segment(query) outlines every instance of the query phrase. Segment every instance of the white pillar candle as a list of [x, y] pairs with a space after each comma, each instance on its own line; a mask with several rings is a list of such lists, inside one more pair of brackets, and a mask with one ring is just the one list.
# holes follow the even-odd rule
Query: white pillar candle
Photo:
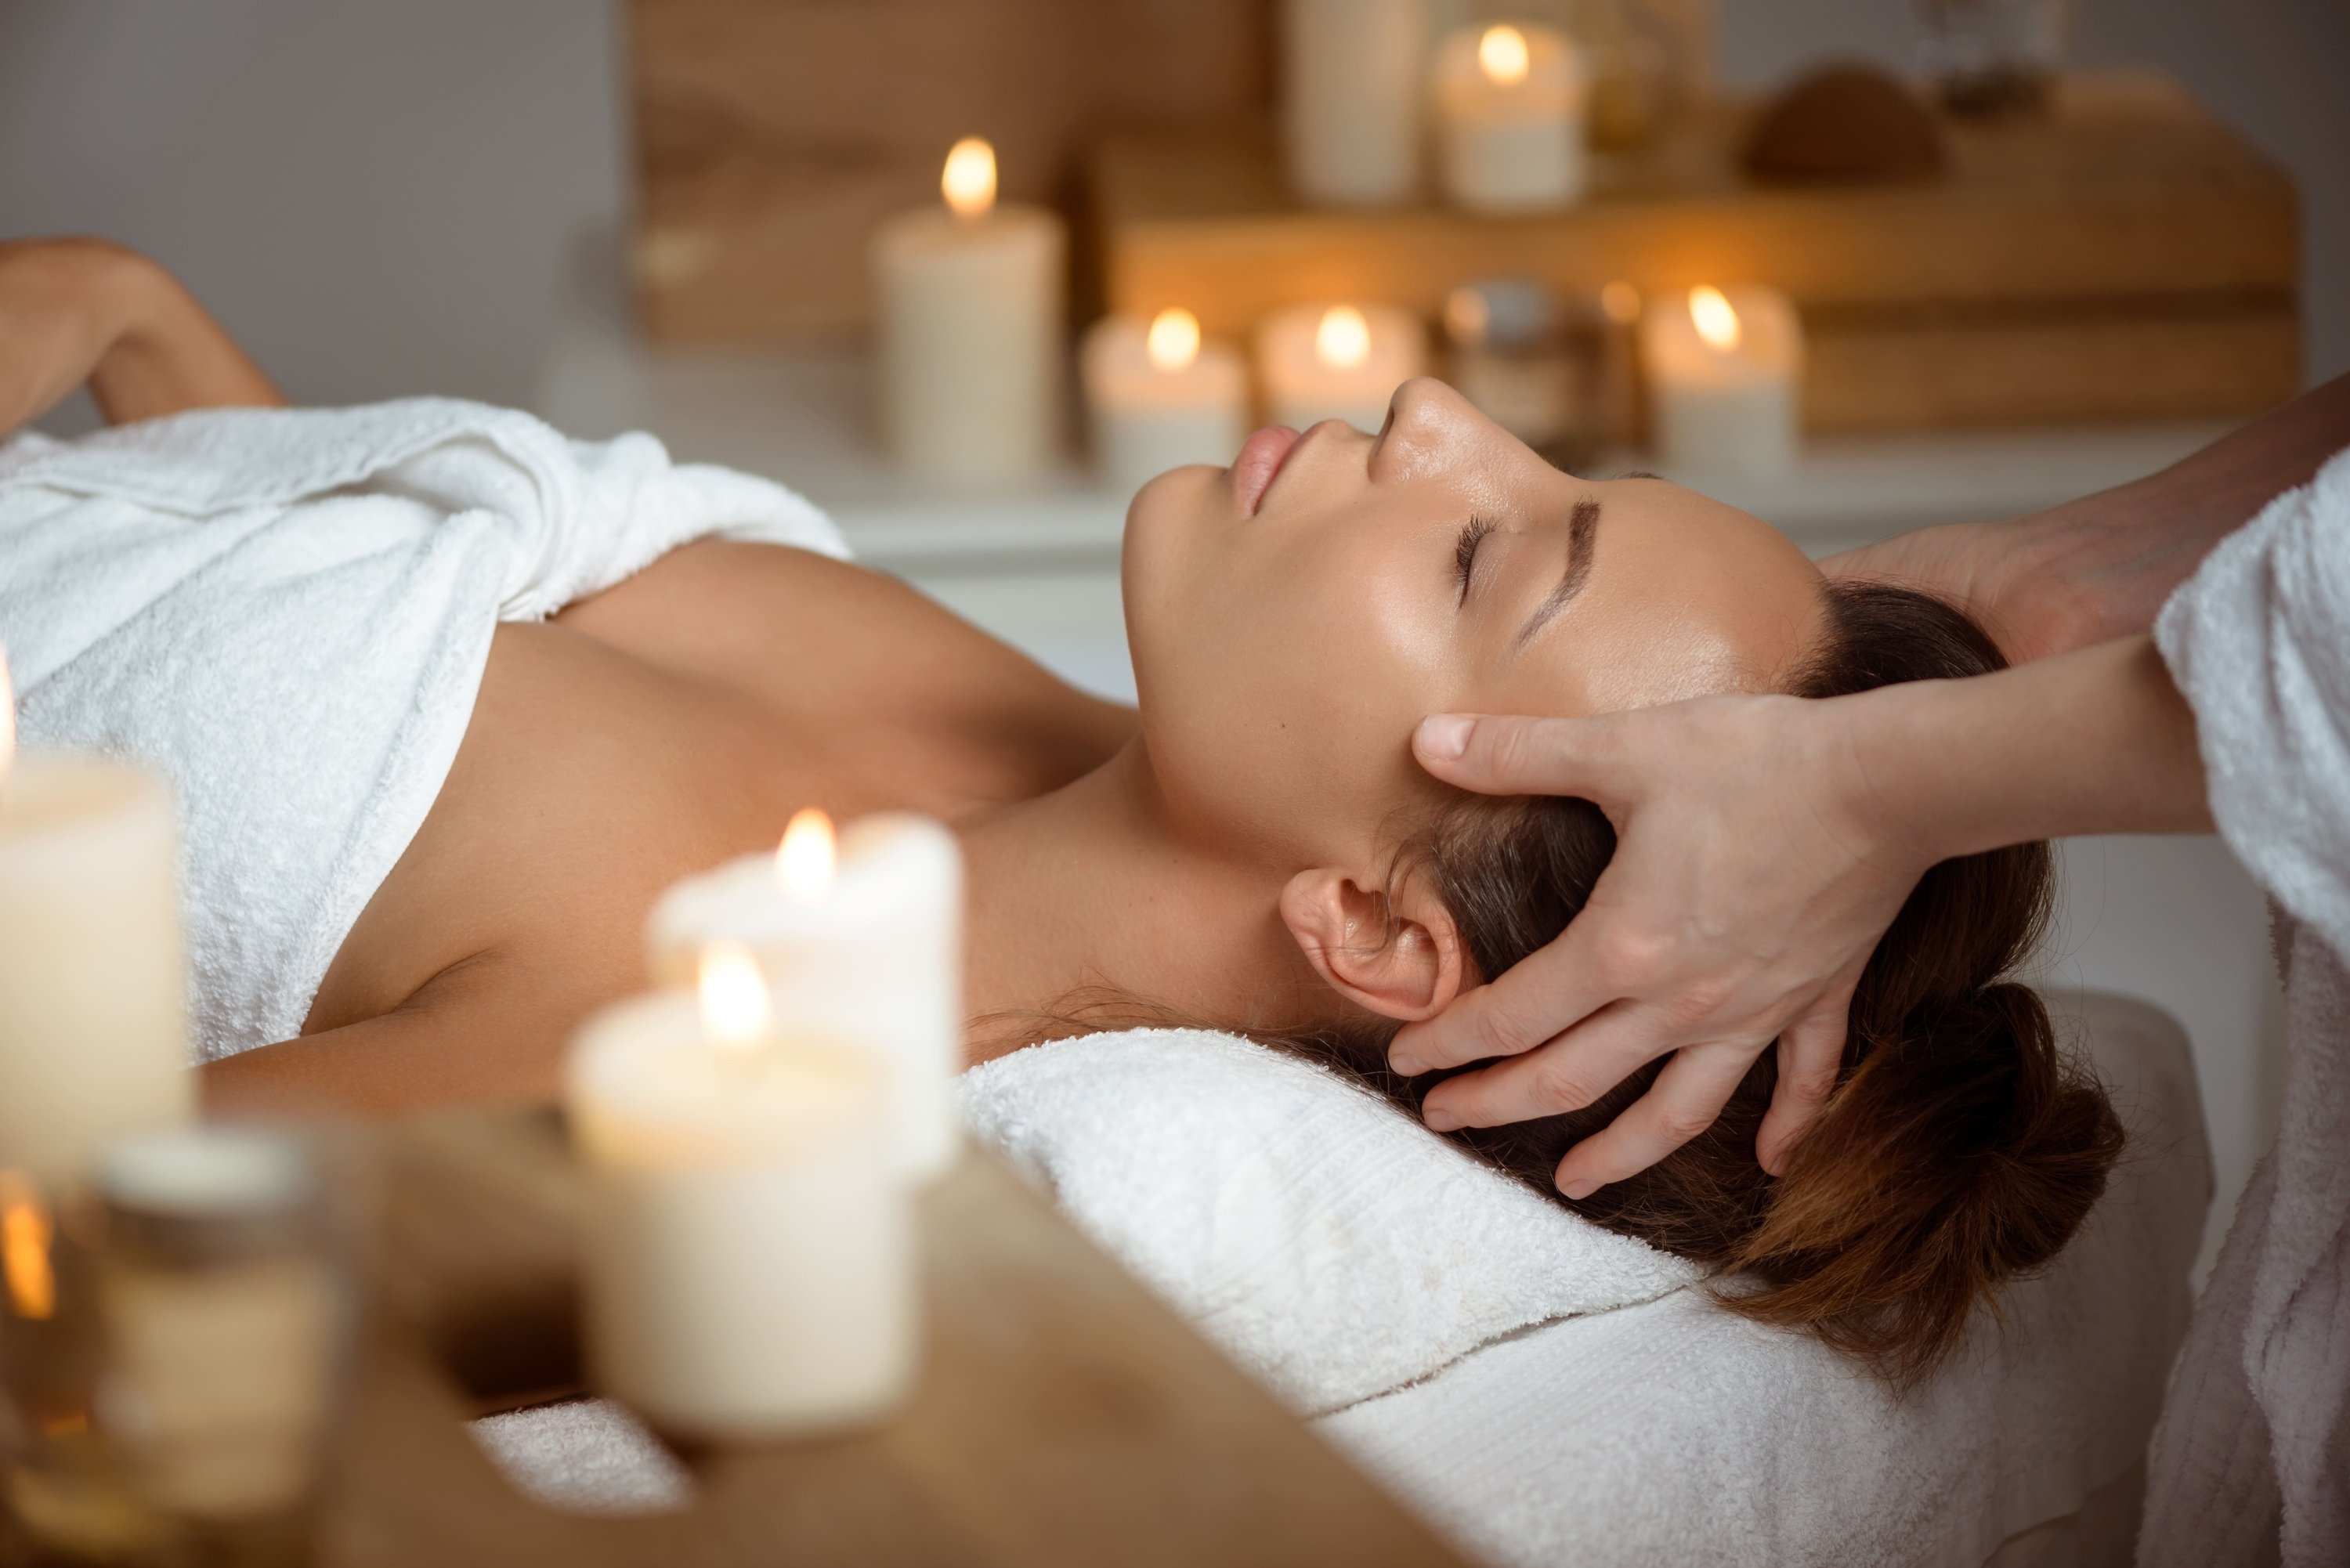
[[193, 1087], [187, 1064], [184, 985], [176, 887], [176, 836], [171, 795], [163, 781], [143, 770], [97, 758], [14, 753], [14, 712], [5, 658], [0, 659], [0, 1168], [19, 1168], [46, 1184], [78, 1177], [97, 1145], [115, 1135], [172, 1126], [192, 1115]]
[[1248, 379], [1239, 354], [1227, 345], [1202, 341], [1197, 319], [1188, 311], [1170, 307], [1149, 319], [1120, 315], [1105, 317], [1088, 331], [1082, 352], [1083, 379], [1097, 453], [1105, 478], [1115, 490], [1129, 495], [1155, 475], [1188, 463], [1228, 464], [1247, 432]]
[[1426, 0], [1284, 0], [1283, 111], [1288, 174], [1298, 193], [1308, 202], [1336, 205], [1385, 205], [1407, 201], [1418, 192], [1422, 85], [1428, 30]]
[[713, 950], [700, 992], [662, 992], [619, 1003], [583, 1026], [568, 1062], [565, 1096], [574, 1144], [589, 1174], [584, 1301], [587, 1351], [593, 1381], [667, 1432], [697, 1438], [753, 1439], [837, 1430], [879, 1417], [903, 1399], [914, 1376], [918, 1321], [910, 1194], [887, 1155], [883, 1076], [872, 1054], [775, 1028], [754, 960], [738, 948]]
[[1062, 219], [1042, 208], [997, 203], [993, 151], [973, 137], [955, 145], [941, 177], [944, 205], [902, 213], [884, 222], [873, 235], [871, 255], [879, 337], [882, 421], [888, 447], [898, 461], [920, 476], [949, 484], [990, 485], [1017, 482], [1047, 469], [1059, 443], [1066, 237]]
[[1256, 344], [1259, 376], [1270, 421], [1302, 431], [1323, 419], [1338, 419], [1372, 432], [1382, 427], [1396, 386], [1422, 371], [1425, 335], [1418, 318], [1392, 306], [1297, 306], [1275, 312], [1260, 324]]
[[1576, 44], [1555, 29], [1527, 24], [1463, 29], [1450, 36], [1438, 51], [1432, 73], [1442, 185], [1451, 201], [1471, 210], [1497, 213], [1565, 208], [1581, 198], [1586, 182], [1586, 127], [1589, 93], [1586, 64]]
[[756, 954], [775, 995], [778, 1013], [792, 1024], [872, 1046], [886, 1063], [889, 1089], [890, 1143], [900, 1169], [920, 1180], [949, 1167], [960, 1146], [952, 1082], [962, 1064], [962, 870], [960, 846], [942, 824], [910, 814], [880, 814], [858, 820], [841, 835], [836, 856], [830, 824], [819, 811], [796, 815], [777, 854], [744, 856], [710, 873], [681, 881], [659, 899], [648, 926], [650, 968], [659, 983], [681, 985], [692, 977], [702, 949], [716, 940], [742, 942]]
[[1789, 297], [1778, 290], [1750, 285], [1652, 295], [1639, 315], [1640, 359], [1650, 399], [1652, 431], [1659, 455], [1671, 469], [1701, 472], [1783, 470], [1792, 464], [1798, 448], [1803, 349], [1800, 324]]

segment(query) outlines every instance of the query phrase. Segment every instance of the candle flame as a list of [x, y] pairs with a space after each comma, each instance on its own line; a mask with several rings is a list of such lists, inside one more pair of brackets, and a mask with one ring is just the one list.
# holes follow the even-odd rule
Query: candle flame
[[1478, 47], [1478, 60], [1481, 70], [1490, 81], [1502, 86], [1513, 86], [1524, 81], [1530, 71], [1530, 51], [1525, 35], [1516, 27], [1505, 24], [1487, 27], [1481, 36]]
[[1146, 341], [1146, 353], [1151, 364], [1162, 372], [1173, 373], [1188, 368], [1198, 357], [1201, 337], [1198, 318], [1189, 310], [1175, 307], [1160, 310], [1151, 320]]
[[757, 1044], [768, 1033], [774, 1013], [769, 993], [755, 957], [743, 943], [723, 939], [707, 944], [701, 953], [699, 971], [699, 1005], [705, 1033], [722, 1046], [736, 1052]]
[[0, 1170], [0, 1266], [14, 1312], [25, 1319], [46, 1320], [54, 1314], [56, 1291], [50, 1248], [54, 1229], [49, 1211], [30, 1181], [16, 1170]]
[[1727, 353], [1738, 348], [1742, 334], [1742, 327], [1736, 312], [1721, 291], [1710, 286], [1700, 286], [1690, 290], [1689, 307], [1698, 336], [1716, 352]]
[[960, 217], [968, 219], [982, 216], [991, 210], [995, 202], [997, 181], [995, 154], [990, 142], [979, 137], [966, 137], [957, 141], [948, 154], [941, 175], [941, 191], [948, 206]]
[[1351, 306], [1334, 306], [1324, 311], [1315, 333], [1315, 348], [1316, 358], [1326, 368], [1347, 370], [1362, 365], [1369, 357], [1370, 337], [1367, 322], [1360, 310]]
[[837, 843], [831, 818], [821, 809], [806, 808], [795, 813], [789, 822], [776, 854], [776, 875], [787, 898], [795, 904], [811, 905], [822, 902], [832, 889], [837, 872]]
[[1603, 312], [1609, 320], [1620, 326], [1627, 326], [1637, 319], [1641, 311], [1641, 299], [1638, 290], [1627, 281], [1617, 280], [1605, 285], [1600, 291], [1599, 301]]

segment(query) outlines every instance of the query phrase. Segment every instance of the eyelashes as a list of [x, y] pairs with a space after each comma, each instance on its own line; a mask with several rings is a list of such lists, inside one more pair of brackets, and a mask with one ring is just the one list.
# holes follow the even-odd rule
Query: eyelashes
[[1458, 587], [1457, 603], [1464, 604], [1471, 581], [1478, 549], [1485, 538], [1495, 531], [1495, 524], [1482, 517], [1472, 515], [1464, 525], [1456, 538], [1453, 563]]

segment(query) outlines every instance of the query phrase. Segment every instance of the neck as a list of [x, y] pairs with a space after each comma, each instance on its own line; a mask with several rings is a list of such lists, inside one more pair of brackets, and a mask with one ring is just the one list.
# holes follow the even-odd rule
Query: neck
[[1295, 1024], [1328, 999], [1277, 917], [1281, 871], [1186, 840], [1170, 824], [1139, 738], [1100, 767], [1058, 790], [961, 824], [969, 875], [967, 987], [973, 1060], [983, 1060], [1036, 1039], [1132, 1023], [1182, 1022], [1243, 1029]]

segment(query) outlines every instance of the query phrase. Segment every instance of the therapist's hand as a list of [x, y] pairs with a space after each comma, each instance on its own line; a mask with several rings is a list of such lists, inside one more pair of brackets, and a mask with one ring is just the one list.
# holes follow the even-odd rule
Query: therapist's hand
[[1578, 720], [1442, 716], [1423, 722], [1413, 742], [1421, 763], [1440, 779], [1482, 794], [1577, 795], [1596, 802], [1616, 827], [1619, 845], [1585, 909], [1558, 940], [1395, 1040], [1390, 1064], [1406, 1075], [1499, 1056], [1508, 1060], [1443, 1082], [1424, 1101], [1430, 1127], [1494, 1126], [1585, 1107], [1651, 1059], [1673, 1054], [1649, 1090], [1609, 1127], [1572, 1147], [1557, 1171], [1558, 1187], [1575, 1198], [1650, 1166], [1711, 1124], [1761, 1053], [1779, 1050], [1779, 1085], [1757, 1140], [1760, 1161], [1773, 1171], [1837, 1081], [1852, 992], [1867, 957], [1936, 854], [1882, 819], [1848, 734], [1844, 704], [1777, 696], [1721, 696]]

